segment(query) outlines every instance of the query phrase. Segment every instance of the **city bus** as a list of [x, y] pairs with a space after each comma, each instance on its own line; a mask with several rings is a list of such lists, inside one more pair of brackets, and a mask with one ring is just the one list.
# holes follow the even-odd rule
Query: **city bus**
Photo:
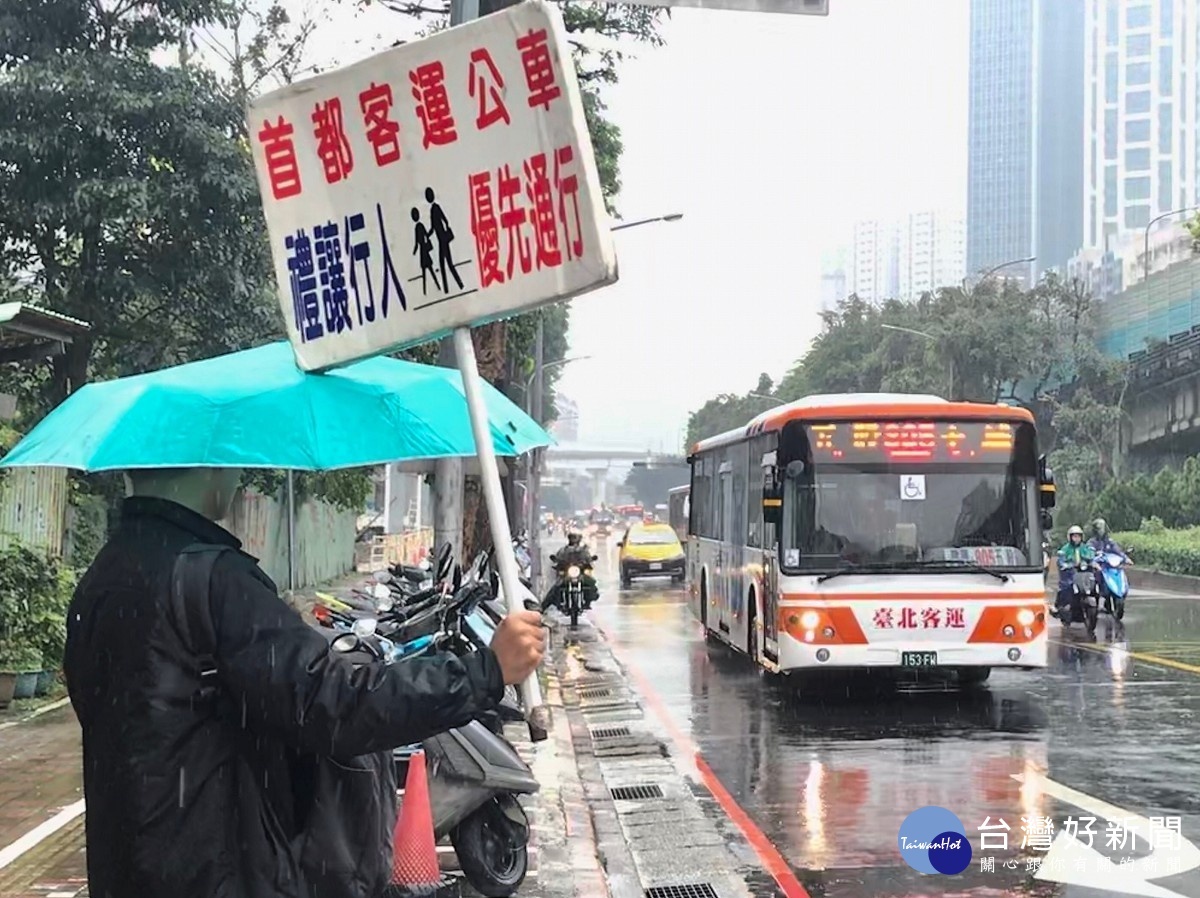
[[1022, 407], [947, 401], [932, 395], [846, 394], [810, 396], [765, 412], [744, 426], [699, 442], [692, 448], [687, 550], [691, 609], [710, 635], [747, 654], [768, 670], [936, 668], [953, 671], [961, 682], [985, 681], [993, 667], [1044, 668], [1047, 662], [1047, 617], [1040, 550], [1042, 529], [1053, 525], [1049, 510], [1056, 503], [1053, 476], [1038, 450], [1033, 416]]
[[690, 484], [673, 488], [668, 491], [668, 523], [675, 531], [681, 543], [686, 546], [688, 541], [688, 525]]

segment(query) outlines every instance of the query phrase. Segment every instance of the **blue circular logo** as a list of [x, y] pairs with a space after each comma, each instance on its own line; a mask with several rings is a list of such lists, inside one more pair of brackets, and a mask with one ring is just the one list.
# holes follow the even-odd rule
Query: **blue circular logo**
[[954, 875], [962, 872], [970, 865], [972, 858], [972, 847], [959, 818], [949, 810], [938, 806], [927, 806], [916, 810], [906, 817], [899, 830], [898, 845], [902, 858], [913, 869], [926, 874]]

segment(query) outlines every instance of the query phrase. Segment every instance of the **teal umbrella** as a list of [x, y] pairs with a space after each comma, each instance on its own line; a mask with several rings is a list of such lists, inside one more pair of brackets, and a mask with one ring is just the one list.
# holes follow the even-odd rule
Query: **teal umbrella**
[[[0, 461], [0, 467], [49, 466], [95, 471], [172, 467], [227, 467], [326, 470], [377, 465], [406, 460], [476, 455], [460, 373], [455, 370], [378, 357], [318, 375], [297, 369], [291, 347], [284, 341], [249, 350], [81, 388], [46, 417]], [[552, 443], [552, 438], [516, 405], [486, 382], [485, 398], [496, 455], [513, 456]]]

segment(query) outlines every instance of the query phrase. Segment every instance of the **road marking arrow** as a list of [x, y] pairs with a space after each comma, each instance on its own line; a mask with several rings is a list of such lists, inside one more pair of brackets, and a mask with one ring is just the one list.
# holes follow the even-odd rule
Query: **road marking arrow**
[[[1178, 847], [1154, 848], [1152, 854], [1125, 865], [1116, 864], [1090, 846], [1084, 844], [1068, 833], [1060, 830], [1034, 879], [1080, 885], [1098, 890], [1156, 898], [1189, 898], [1181, 893], [1148, 882], [1151, 878], [1175, 875], [1200, 867], [1200, 848], [1180, 835]], [[1079, 808], [1115, 824], [1140, 839], [1148, 846], [1153, 846], [1152, 825], [1148, 819], [1035, 773], [1029, 775], [1015, 774], [1011, 777], [1021, 783], [1028, 782], [1055, 799]], [[1179, 867], [1168, 874], [1161, 869], [1163, 860], [1178, 859]]]

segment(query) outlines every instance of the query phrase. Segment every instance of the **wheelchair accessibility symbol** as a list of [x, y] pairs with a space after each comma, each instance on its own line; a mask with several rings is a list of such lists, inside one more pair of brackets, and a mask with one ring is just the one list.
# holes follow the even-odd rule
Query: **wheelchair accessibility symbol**
[[900, 479], [900, 496], [902, 500], [918, 501], [926, 499], [926, 488], [925, 475], [902, 475]]

